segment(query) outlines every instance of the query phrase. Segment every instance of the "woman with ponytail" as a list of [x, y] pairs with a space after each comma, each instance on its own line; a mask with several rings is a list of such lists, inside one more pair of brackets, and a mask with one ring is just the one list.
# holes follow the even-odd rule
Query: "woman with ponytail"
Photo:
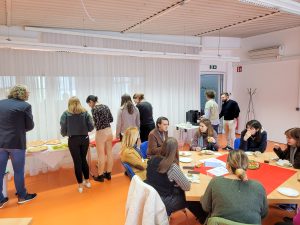
[[233, 150], [229, 152], [226, 165], [229, 174], [224, 177], [216, 177], [211, 180], [201, 200], [201, 203], [204, 210], [209, 213], [211, 217], [218, 217], [235, 222], [249, 224], [261, 224], [261, 219], [267, 215], [268, 211], [268, 206], [265, 189], [259, 182], [252, 180], [248, 180], [246, 172], [248, 165], [248, 156], [241, 150]]

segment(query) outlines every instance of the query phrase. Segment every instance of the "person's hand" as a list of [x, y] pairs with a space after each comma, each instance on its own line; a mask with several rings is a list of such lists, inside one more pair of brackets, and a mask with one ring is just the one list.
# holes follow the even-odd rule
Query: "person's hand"
[[277, 144], [275, 144], [274, 147], [274, 149], [279, 150], [280, 148], [281, 147]]
[[207, 139], [209, 143], [216, 143], [216, 140], [212, 137], [208, 137], [208, 139]]
[[246, 142], [251, 135], [251, 131], [249, 130], [248, 129], [244, 136], [244, 139]]

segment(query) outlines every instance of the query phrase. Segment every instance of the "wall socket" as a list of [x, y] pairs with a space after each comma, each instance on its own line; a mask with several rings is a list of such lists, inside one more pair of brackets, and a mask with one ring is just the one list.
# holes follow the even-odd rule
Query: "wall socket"
[[296, 111], [300, 111], [300, 107], [296, 107]]

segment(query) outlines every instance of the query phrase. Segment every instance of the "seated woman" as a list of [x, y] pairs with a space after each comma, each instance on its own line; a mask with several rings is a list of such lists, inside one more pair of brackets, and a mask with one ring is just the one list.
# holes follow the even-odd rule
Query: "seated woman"
[[285, 150], [281, 150], [281, 149], [278, 144], [274, 146], [274, 151], [280, 159], [284, 159], [289, 160], [293, 167], [297, 169], [300, 169], [300, 128], [292, 128], [285, 131], [285, 133], [287, 141], [287, 147]]
[[217, 151], [219, 147], [218, 148], [217, 138], [217, 134], [215, 130], [214, 130], [210, 121], [211, 120], [206, 119], [202, 119], [201, 121], [200, 119], [199, 129], [195, 134], [193, 138], [192, 143], [190, 149], [191, 150], [195, 151], [196, 150], [205, 150], [203, 149]]
[[139, 132], [137, 127], [129, 127], [125, 132], [122, 141], [121, 151], [120, 153], [121, 161], [125, 163], [128, 163], [132, 168], [135, 174], [139, 176], [142, 180], [145, 180], [146, 176], [147, 161], [146, 161], [142, 158], [138, 148], [136, 147], [136, 143], [139, 137]]
[[266, 149], [267, 143], [267, 132], [262, 129], [262, 126], [260, 122], [256, 120], [249, 120], [246, 125], [246, 129], [241, 132], [240, 144], [239, 149], [246, 151], [251, 151], [253, 152], [258, 151], [263, 153]]
[[191, 186], [190, 182], [188, 180], [180, 169], [179, 164], [178, 144], [176, 138], [169, 138], [164, 141], [162, 148], [161, 155], [154, 156], [149, 159], [147, 169], [147, 178], [145, 182], [155, 188], [159, 194], [166, 207], [167, 213], [169, 217], [172, 212], [187, 208], [196, 215], [201, 223], [201, 216], [203, 211], [199, 202], [186, 202], [185, 197], [184, 191], [189, 191]]
[[265, 189], [259, 182], [247, 179], [246, 171], [248, 166], [248, 157], [243, 151], [239, 150], [229, 151], [226, 165], [229, 175], [222, 177], [216, 177], [211, 180], [201, 200], [201, 203], [204, 210], [209, 213], [211, 217], [220, 217], [234, 222], [250, 224], [261, 224], [261, 219], [267, 215], [268, 210], [268, 206]]

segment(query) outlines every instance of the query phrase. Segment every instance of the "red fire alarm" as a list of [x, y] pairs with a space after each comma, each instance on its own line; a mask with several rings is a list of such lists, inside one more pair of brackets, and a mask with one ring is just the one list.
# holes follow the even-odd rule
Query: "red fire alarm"
[[237, 72], [242, 72], [242, 66], [238, 66], [237, 68]]

